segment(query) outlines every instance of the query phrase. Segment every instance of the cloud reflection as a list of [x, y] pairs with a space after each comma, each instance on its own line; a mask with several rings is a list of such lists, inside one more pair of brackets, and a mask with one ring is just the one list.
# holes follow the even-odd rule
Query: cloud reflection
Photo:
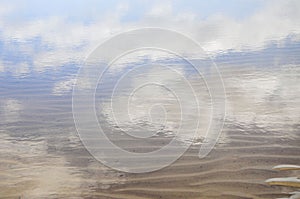
[[0, 106], [1, 112], [0, 116], [3, 117], [4, 121], [8, 122], [7, 123], [11, 122], [15, 122], [20, 120], [20, 112], [24, 109], [22, 104], [19, 100], [15, 99], [7, 99], [2, 101]]
[[[283, 1], [267, 1], [260, 5], [261, 6], [246, 17], [240, 19], [221, 12], [210, 13], [207, 17], [203, 18], [201, 14], [204, 8], [200, 7], [196, 10], [186, 10], [178, 8], [176, 4], [169, 1], [151, 3], [144, 13], [135, 20], [125, 21], [127, 14], [132, 11], [131, 6], [135, 3], [129, 4], [119, 2], [112, 6], [105, 12], [99, 13], [87, 23], [76, 19], [72, 20], [63, 13], [56, 13], [28, 18], [22, 18], [18, 17], [24, 10], [17, 6], [11, 6], [7, 3], [1, 3], [0, 18], [0, 37], [4, 49], [9, 48], [14, 45], [12, 41], [18, 42], [17, 48], [21, 49], [26, 46], [26, 52], [33, 52], [27, 55], [32, 58], [33, 70], [39, 71], [43, 71], [47, 68], [55, 67], [67, 64], [82, 61], [85, 57], [94, 47], [112, 34], [124, 31], [133, 28], [138, 28], [148, 26], [152, 26], [173, 29], [184, 33], [192, 37], [201, 44], [204, 49], [212, 53], [223, 52], [229, 50], [240, 51], [246, 49], [254, 49], [261, 48], [271, 42], [279, 43], [286, 38], [292, 36], [294, 40], [299, 40], [300, 26], [299, 20], [300, 16], [300, 2], [295, 0]], [[36, 43], [44, 48], [36, 50]], [[235, 6], [241, 6], [242, 1]], [[20, 67], [24, 67], [21, 63]], [[3, 72], [3, 64], [1, 70]]]

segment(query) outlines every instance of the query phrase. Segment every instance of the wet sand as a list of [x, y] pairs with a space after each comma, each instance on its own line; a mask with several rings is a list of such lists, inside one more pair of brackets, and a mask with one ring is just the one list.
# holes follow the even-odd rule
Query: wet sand
[[[75, 147], [66, 147], [50, 152], [42, 148], [46, 145], [41, 141], [22, 141], [16, 142], [12, 141], [1, 142], [1, 179], [0, 192], [1, 198], [122, 198], [226, 198], [230, 199], [237, 198], [277, 198], [290, 196], [290, 192], [296, 191], [292, 188], [268, 185], [265, 181], [270, 178], [277, 178], [285, 176], [299, 176], [299, 171], [291, 170], [276, 171], [272, 169], [274, 165], [285, 164], [298, 164], [300, 160], [299, 135], [292, 138], [287, 138], [276, 131], [263, 134], [263, 129], [258, 128], [254, 131], [250, 129], [246, 130], [239, 126], [226, 127], [226, 137], [223, 144], [219, 143], [215, 149], [205, 158], [199, 159], [197, 155], [199, 146], [194, 146], [172, 165], [155, 172], [140, 174], [132, 174], [117, 172], [102, 165], [93, 159], [84, 149], [79, 147], [80, 143]], [[4, 139], [9, 141], [9, 136]]]
[[[197, 158], [201, 142], [201, 138], [180, 158], [174, 164], [155, 172], [139, 174], [132, 174], [116, 171], [105, 166], [93, 158], [83, 146], [76, 132], [72, 116], [71, 101], [71, 94], [48, 97], [49, 93], [36, 94], [37, 87], [43, 88], [43, 84], [34, 87], [29, 87], [26, 91], [37, 97], [30, 100], [23, 99], [24, 91], [15, 91], [6, 89], [13, 86], [15, 82], [8, 83], [4, 91], [0, 89], [1, 92], [8, 96], [1, 99], [0, 164], [0, 198], [28, 198], [32, 199], [49, 198], [120, 198], [124, 199], [147, 198], [163, 198], [232, 199], [253, 198], [257, 199], [278, 198], [289, 198], [298, 188], [265, 183], [267, 179], [286, 177], [299, 177], [299, 170], [273, 170], [274, 166], [286, 164], [299, 165], [300, 159], [299, 91], [297, 84], [299, 80], [299, 66], [288, 66], [277, 71], [264, 69], [262, 71], [224, 67], [222, 72], [224, 76], [228, 102], [226, 119], [222, 133], [218, 143], [208, 156], [202, 159]], [[132, 146], [125, 143], [131, 143], [116, 137], [115, 139], [121, 142], [131, 150], [153, 150], [171, 138], [162, 136], [158, 141]]]
[[197, 147], [191, 150], [177, 162], [173, 165], [160, 171], [147, 174], [128, 175], [126, 184], [113, 186], [112, 191], [120, 194], [136, 196], [147, 198], [246, 198], [277, 198], [289, 196], [288, 192], [292, 192], [293, 189], [267, 185], [265, 179], [284, 176], [296, 176], [292, 171], [282, 171], [280, 172], [272, 170], [273, 165], [284, 163], [293, 164], [299, 163], [299, 138], [283, 143], [281, 135], [272, 134], [262, 135], [258, 128], [255, 135], [252, 131], [242, 131], [232, 130], [228, 132], [226, 139], [230, 140], [230, 144], [224, 145], [220, 144], [212, 152], [209, 156], [201, 160], [197, 158]]

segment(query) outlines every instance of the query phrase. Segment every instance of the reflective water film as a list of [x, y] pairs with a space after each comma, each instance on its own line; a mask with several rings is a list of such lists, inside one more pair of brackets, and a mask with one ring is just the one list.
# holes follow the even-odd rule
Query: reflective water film
[[189, 1], [40, 1], [30, 0], [26, 1], [0, 1], [0, 198], [18, 199], [63, 198], [191, 198], [215, 199], [254, 198], [260, 199], [273, 198], [299, 198], [300, 133], [300, 4], [297, 0], [279, 1]]

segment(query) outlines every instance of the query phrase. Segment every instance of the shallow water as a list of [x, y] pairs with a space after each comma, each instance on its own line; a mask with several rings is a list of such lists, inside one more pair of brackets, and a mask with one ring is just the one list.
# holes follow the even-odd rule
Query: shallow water
[[[95, 115], [108, 138], [116, 145], [130, 152], [139, 153], [153, 152], [175, 140], [178, 148], [191, 145], [186, 152], [173, 163], [158, 171], [136, 174], [115, 170], [96, 160], [84, 146], [80, 139], [75, 126], [72, 109], [72, 90], [77, 81], [78, 70], [84, 65], [84, 57], [104, 39], [113, 33], [104, 31], [107, 25], [88, 19], [81, 28], [69, 21], [60, 22], [59, 17], [46, 21], [54, 30], [45, 25], [43, 21], [33, 20], [29, 17], [20, 23], [21, 27], [13, 25], [16, 21], [3, 18], [0, 27], [8, 27], [0, 31], [0, 177], [0, 198], [231, 198], [289, 198], [295, 188], [270, 185], [264, 182], [269, 178], [299, 177], [299, 171], [286, 169], [279, 171], [271, 169], [277, 165], [300, 164], [300, 44], [297, 32], [281, 38], [271, 34], [271, 39], [257, 43], [251, 48], [242, 49], [233, 47], [210, 53], [212, 59], [193, 57], [203, 70], [202, 77], [186, 62], [170, 53], [159, 51], [142, 50], [123, 57], [116, 61], [106, 72], [95, 90]], [[200, 148], [205, 142], [206, 133], [211, 121], [221, 118], [210, 118], [213, 105], [207, 83], [214, 84], [217, 77], [215, 72], [209, 67], [212, 62], [216, 64], [222, 77], [225, 89], [226, 114], [223, 127], [215, 147], [205, 158], [198, 158]], [[96, 144], [93, 149], [110, 150], [114, 161], [129, 158], [116, 156], [113, 150]], [[79, 80], [83, 89], [89, 89], [89, 80]], [[156, 166], [157, 162], [145, 165], [133, 163], [136, 168]], [[62, 28], [69, 25], [74, 33]], [[104, 32], [101, 37], [96, 35], [97, 31]], [[93, 105], [83, 103], [83, 109]], [[291, 23], [294, 31], [298, 25]], [[35, 34], [34, 30], [45, 30]], [[220, 99], [224, 96], [214, 95]], [[162, 155], [160, 159], [168, 159]], [[197, 128], [195, 121], [199, 121]], [[189, 92], [191, 87], [194, 93]]]
[[[184, 142], [194, 142], [190, 150], [172, 166], [153, 173], [136, 175], [116, 171], [105, 166], [93, 158], [82, 145], [75, 129], [72, 113], [71, 92], [76, 72], [77, 66], [65, 66], [59, 70], [42, 73], [31, 72], [23, 76], [14, 76], [10, 73], [1, 72], [1, 164], [1, 195], [5, 197], [22, 197], [26, 198], [95, 197], [155, 197], [189, 196], [228, 197], [232, 194], [236, 196], [245, 197], [259, 196], [263, 198], [268, 194], [274, 196], [282, 194], [280, 189], [264, 185], [264, 180], [279, 175], [270, 169], [276, 164], [299, 163], [299, 80], [299, 65], [286, 63], [275, 67], [269, 67], [270, 62], [261, 67], [239, 66], [234, 66], [235, 60], [231, 59], [230, 65], [216, 59], [223, 77], [227, 98], [225, 125], [216, 148], [205, 159], [198, 159], [197, 153], [201, 140], [201, 127], [195, 140], [191, 133], [181, 134], [176, 138]], [[163, 95], [165, 91], [144, 88], [143, 93], [137, 93], [147, 98], [137, 103], [142, 105], [133, 110], [137, 128], [124, 117], [125, 113], [119, 112], [115, 113], [121, 118], [118, 125], [113, 123], [105, 103], [105, 90], [100, 87], [98, 93], [99, 105], [98, 110], [100, 121], [105, 122], [108, 135], [116, 144], [129, 150], [141, 153], [157, 149], [174, 138], [173, 131], [177, 123], [179, 113], [174, 101]], [[176, 84], [177, 79], [172, 77], [167, 70], [162, 69], [144, 72], [136, 78], [130, 77], [126, 88], [130, 87], [130, 81], [138, 82], [140, 78], [154, 78], [165, 81], [171, 81]], [[126, 136], [126, 132], [138, 133], [141, 126], [150, 131], [160, 130], [153, 140], [138, 143], [136, 139], [132, 139]], [[170, 113], [168, 123], [163, 123], [162, 110], [156, 109], [151, 113], [155, 121], [149, 121], [143, 110], [158, 102], [168, 104], [166, 112]], [[125, 95], [120, 92], [118, 97], [114, 98], [117, 108], [125, 106], [122, 99]], [[201, 92], [201, 82], [194, 81], [194, 85], [204, 99], [206, 94]], [[107, 115], [106, 119], [100, 119], [103, 113]], [[179, 84], [176, 89], [186, 89]], [[229, 60], [232, 55], [225, 55]], [[110, 89], [110, 84], [105, 88]], [[190, 78], [193, 82], [193, 74]], [[137, 100], [143, 99], [137, 96]]]

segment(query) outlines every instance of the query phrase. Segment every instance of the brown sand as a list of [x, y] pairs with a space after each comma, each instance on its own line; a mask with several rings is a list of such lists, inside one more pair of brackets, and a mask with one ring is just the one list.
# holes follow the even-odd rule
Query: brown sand
[[[298, 164], [300, 160], [299, 154], [300, 150], [299, 144], [299, 138], [284, 138], [286, 142], [282, 142], [283, 137], [276, 133], [262, 134], [258, 127], [255, 131], [249, 130], [230, 130], [238, 127], [226, 127], [226, 144], [220, 143], [205, 159], [199, 159], [197, 155], [199, 146], [194, 146], [172, 165], [156, 172], [140, 174], [130, 174], [116, 172], [105, 167], [91, 158], [84, 150], [76, 157], [70, 156], [65, 152], [65, 158], [52, 156], [43, 152], [45, 150], [38, 148], [44, 145], [38, 141], [33, 147], [32, 142], [22, 142], [13, 144], [7, 141], [6, 145], [10, 145], [8, 149], [14, 149], [15, 156], [11, 156], [1, 153], [1, 175], [0, 192], [1, 198], [89, 198], [204, 198], [226, 198], [230, 199], [241, 198], [271, 198], [288, 197], [293, 190], [292, 188], [268, 185], [264, 180], [286, 176], [295, 176], [297, 171], [287, 170], [278, 171], [272, 170], [273, 166], [281, 164]], [[30, 144], [32, 151], [25, 151]], [[66, 160], [72, 157], [72, 161]], [[33, 155], [35, 148], [37, 152]]]

